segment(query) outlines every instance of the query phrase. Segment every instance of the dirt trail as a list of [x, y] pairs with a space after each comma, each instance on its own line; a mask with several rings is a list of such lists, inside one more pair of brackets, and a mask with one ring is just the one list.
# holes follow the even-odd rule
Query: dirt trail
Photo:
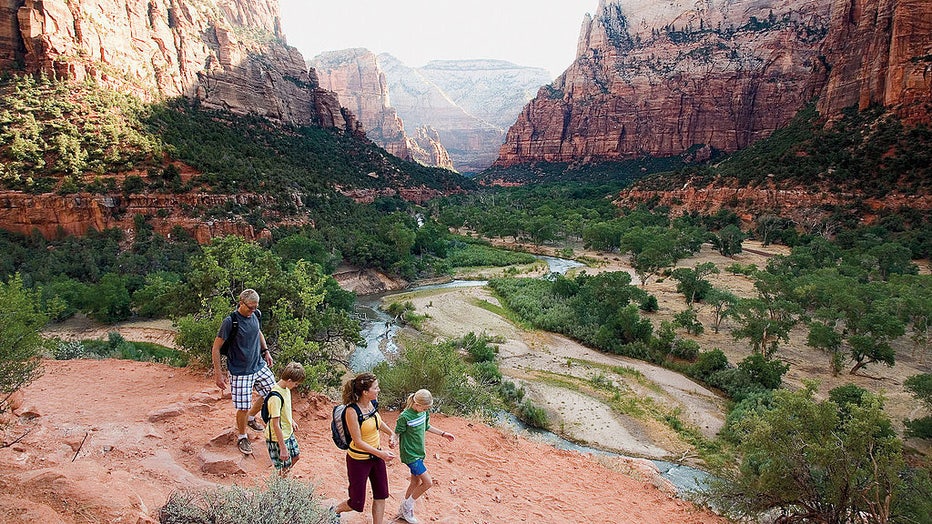
[[[252, 431], [254, 454], [246, 458], [236, 450], [232, 433], [233, 410], [228, 396], [222, 396], [206, 374], [149, 363], [114, 360], [44, 361], [45, 374], [23, 390], [23, 399], [2, 436], [4, 443], [18, 442], [0, 448], [0, 523], [32, 522], [46, 524], [126, 523], [155, 524], [158, 511], [173, 491], [233, 484], [252, 486], [263, 482], [273, 472], [261, 437]], [[672, 523], [701, 524], [725, 521], [654, 486], [655, 473], [643, 462], [596, 458], [534, 442], [468, 419], [435, 415], [432, 424], [457, 436], [454, 443], [428, 435], [426, 463], [436, 484], [417, 504], [420, 521], [442, 524], [521, 523], [563, 524], [573, 522], [651, 524]], [[332, 402], [319, 394], [295, 399], [295, 409], [301, 458], [292, 471], [297, 479], [313, 484], [323, 500], [334, 501], [346, 496], [345, 455], [330, 442], [329, 417]], [[389, 465], [390, 496], [385, 520], [390, 523], [407, 485], [408, 469], [395, 461]], [[368, 512], [343, 515], [343, 524], [363, 524], [372, 521]], [[393, 425], [397, 413], [385, 413], [386, 422]]]

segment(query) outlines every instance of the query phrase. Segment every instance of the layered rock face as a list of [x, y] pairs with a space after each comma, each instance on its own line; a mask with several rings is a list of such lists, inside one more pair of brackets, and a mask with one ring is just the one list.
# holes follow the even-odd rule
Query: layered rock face
[[132, 93], [148, 101], [181, 96], [198, 99], [204, 107], [225, 109], [236, 113], [253, 113], [278, 121], [297, 124], [310, 124], [359, 132], [354, 116], [341, 108], [334, 94], [320, 88], [316, 77], [308, 73], [303, 58], [297, 50], [286, 45], [280, 26], [278, 0], [68, 0], [2, 0], [1, 9], [12, 15], [11, 21], [0, 24], [0, 70], [18, 69], [78, 81], [93, 80], [101, 85]]
[[415, 68], [407, 66], [391, 55], [379, 54], [378, 59], [386, 78], [392, 105], [409, 128], [431, 127], [435, 131], [452, 159], [454, 167], [459, 172], [479, 172], [489, 167], [496, 158], [507, 128], [541, 85], [550, 81], [549, 75], [544, 69], [524, 67], [502, 61], [486, 60], [434, 61], [425, 66]]
[[662, 157], [678, 155], [700, 143], [726, 152], [741, 149], [786, 124], [805, 103], [813, 98], [825, 86], [827, 69], [819, 54], [828, 31], [832, 0], [709, 0], [697, 3], [671, 2], [667, 0], [601, 0], [595, 14], [583, 20], [575, 63], [551, 84], [540, 89], [509, 130], [495, 165], [505, 166], [536, 161], [581, 163], [635, 158], [647, 155]]
[[822, 114], [833, 115], [845, 108], [854, 105], [861, 109], [877, 104], [890, 108], [909, 124], [932, 124], [932, 3], [927, 0], [835, 0], [832, 10], [831, 29], [822, 52], [829, 57], [832, 67], [824, 94], [819, 98], [818, 109]]
[[453, 164], [439, 140], [432, 142], [429, 132], [417, 130], [414, 138], [406, 133], [403, 122], [391, 104], [385, 76], [380, 68], [378, 59], [374, 53], [362, 48], [325, 52], [308, 61], [308, 65], [315, 71], [322, 87], [336, 93], [342, 105], [350, 109], [357, 117], [366, 131], [367, 137], [390, 153], [400, 158], [419, 162], [425, 165], [453, 169]]

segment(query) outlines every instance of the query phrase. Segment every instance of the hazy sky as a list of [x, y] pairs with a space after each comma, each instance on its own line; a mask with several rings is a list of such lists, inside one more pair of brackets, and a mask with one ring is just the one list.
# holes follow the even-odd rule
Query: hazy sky
[[388, 52], [410, 67], [419, 67], [434, 59], [459, 59], [486, 58], [507, 60], [519, 65], [546, 68], [554, 78], [564, 71], [574, 59], [579, 32], [584, 15], [595, 11], [599, 0], [563, 0], [547, 2], [534, 0], [280, 0], [283, 28], [289, 44], [299, 49], [307, 60], [325, 51], [362, 47], [376, 53]]

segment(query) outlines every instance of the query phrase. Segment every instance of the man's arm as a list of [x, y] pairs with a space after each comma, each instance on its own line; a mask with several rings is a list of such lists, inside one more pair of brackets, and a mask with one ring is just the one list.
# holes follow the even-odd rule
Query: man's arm
[[261, 355], [265, 361], [267, 365], [271, 368], [273, 364], [273, 360], [263, 333], [260, 330], [259, 334], [260, 344], [260, 349]]
[[225, 373], [223, 373], [220, 364], [220, 349], [225, 340], [219, 337], [215, 338], [211, 351], [215, 380], [216, 385], [223, 391], [227, 388], [227, 378]]

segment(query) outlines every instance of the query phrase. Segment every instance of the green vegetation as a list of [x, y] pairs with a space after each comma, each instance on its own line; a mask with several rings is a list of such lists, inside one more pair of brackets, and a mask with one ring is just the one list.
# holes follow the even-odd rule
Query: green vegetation
[[[54, 190], [64, 194], [86, 191], [114, 193], [121, 173], [129, 175], [122, 183], [123, 193], [140, 193], [150, 190], [183, 192], [200, 186], [222, 193], [253, 192], [274, 197], [278, 213], [298, 213], [294, 194], [312, 200], [334, 197], [334, 187], [373, 188], [408, 186], [450, 190], [473, 185], [456, 173], [400, 160], [371, 144], [348, 133], [314, 127], [279, 126], [257, 116], [237, 116], [223, 111], [208, 111], [182, 100], [156, 106], [142, 104], [138, 99], [87, 83], [81, 84], [24, 76], [3, 76], [0, 81], [0, 183], [5, 188], [39, 192]], [[176, 163], [190, 166], [200, 173], [188, 184], [182, 186]], [[227, 210], [191, 210], [210, 213], [225, 212], [248, 214], [249, 210], [234, 207]]]
[[866, 392], [848, 401], [825, 400], [820, 402], [813, 399], [815, 387], [810, 386], [797, 392], [775, 391], [770, 408], [748, 411], [738, 426], [737, 437], [743, 458], [738, 468], [724, 472], [721, 481], [713, 481], [711, 495], [714, 505], [734, 517], [756, 517], [775, 510], [795, 522], [914, 522], [909, 514], [900, 514], [896, 496], [904, 490], [903, 476], [907, 471], [902, 455], [901, 444], [883, 410], [883, 399]]
[[287, 522], [293, 524], [325, 524], [330, 522], [330, 511], [315, 492], [313, 486], [296, 479], [283, 478], [276, 475], [269, 477], [264, 486], [248, 487], [219, 485], [214, 487], [196, 490], [178, 491], [171, 494], [166, 504], [159, 509], [159, 524], [172, 524], [246, 522]]
[[481, 365], [483, 361], [466, 362], [460, 355], [461, 350], [481, 344], [486, 344], [488, 340], [470, 333], [462, 339], [433, 344], [420, 340], [404, 340], [402, 353], [394, 361], [378, 363], [373, 371], [379, 378], [382, 406], [399, 408], [403, 407], [408, 395], [422, 388], [430, 390], [435, 398], [434, 409], [448, 414], [465, 415], [478, 415], [488, 420], [492, 419], [500, 404], [496, 402], [493, 392], [499, 384]]
[[928, 373], [924, 373], [909, 377], [904, 383], [907, 390], [919, 401], [924, 405], [926, 410], [930, 415], [911, 420], [907, 419], [904, 423], [906, 427], [906, 432], [907, 436], [927, 439], [932, 439], [932, 374]]
[[41, 305], [35, 293], [25, 288], [22, 280], [18, 275], [6, 282], [0, 281], [0, 296], [4, 296], [5, 304], [3, 310], [0, 314], [0, 414], [8, 411], [8, 402], [11, 395], [40, 376], [41, 372], [40, 359], [48, 342], [42, 338], [40, 331], [47, 321], [47, 311]]
[[846, 109], [841, 119], [826, 127], [813, 106], [804, 109], [785, 127], [777, 130], [769, 137], [759, 141], [712, 166], [686, 168], [674, 174], [653, 175], [639, 182], [640, 187], [660, 190], [678, 188], [688, 179], [693, 179], [693, 185], [718, 178], [733, 179], [741, 186], [774, 183], [781, 185], [799, 185], [817, 193], [824, 191], [860, 191], [867, 197], [882, 196], [894, 187], [906, 194], [929, 193], [932, 174], [932, 129], [922, 126], [905, 128], [897, 118], [886, 113], [879, 106], [860, 112], [855, 108]]
[[126, 341], [118, 332], [109, 332], [107, 340], [61, 341], [54, 345], [51, 352], [53, 357], [58, 360], [65, 360], [81, 358], [111, 358], [164, 363], [176, 367], [186, 367], [189, 362], [189, 356], [183, 352], [152, 343]]

